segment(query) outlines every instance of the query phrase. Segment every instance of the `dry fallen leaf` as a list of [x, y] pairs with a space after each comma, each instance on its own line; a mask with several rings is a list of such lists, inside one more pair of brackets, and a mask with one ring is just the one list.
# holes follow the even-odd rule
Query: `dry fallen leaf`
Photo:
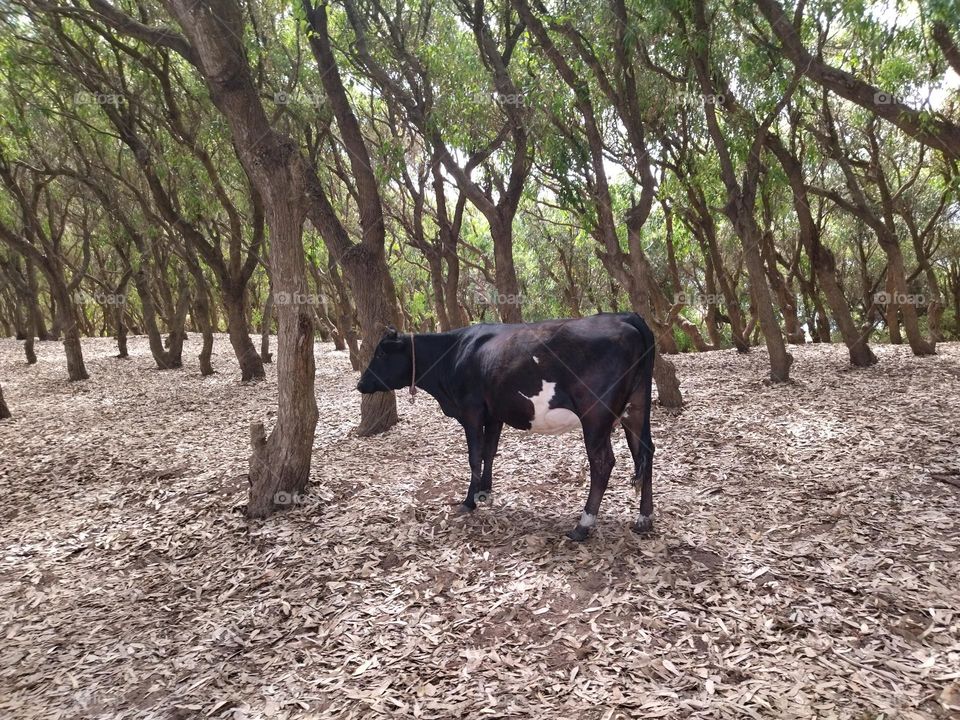
[[[91, 380], [68, 385], [59, 344], [40, 343], [38, 365], [26, 367], [18, 343], [0, 339], [0, 376], [14, 419], [0, 422], [0, 538], [0, 716], [15, 718], [333, 718], [490, 716], [528, 718], [766, 718], [933, 717], [957, 711], [960, 658], [960, 489], [937, 478], [956, 474], [960, 403], [960, 343], [939, 343], [936, 357], [914, 358], [906, 347], [875, 346], [879, 365], [852, 372], [841, 346], [793, 347], [795, 384], [775, 388], [762, 383], [767, 367], [763, 350], [676, 356], [687, 404], [681, 415], [654, 411], [656, 529], [642, 539], [628, 530], [638, 510], [623, 433], [614, 435], [617, 461], [594, 538], [577, 547], [560, 537], [578, 519], [586, 494], [586, 460], [580, 436], [527, 436], [506, 429], [494, 469], [495, 504], [465, 518], [451, 516], [449, 503], [463, 496], [468, 473], [462, 431], [427, 398], [400, 405], [401, 423], [383, 435], [362, 440], [351, 434], [360, 407], [347, 357], [317, 346], [317, 398], [320, 409], [310, 486], [301, 503], [262, 522], [243, 518], [250, 420], [275, 418], [275, 366], [264, 383], [241, 386], [227, 338], [218, 335], [213, 361], [220, 374], [202, 379], [191, 361], [183, 371], [155, 371], [143, 338], [130, 338], [131, 360], [115, 361], [112, 339], [83, 340]], [[191, 336], [184, 357], [194, 358], [200, 344]]]

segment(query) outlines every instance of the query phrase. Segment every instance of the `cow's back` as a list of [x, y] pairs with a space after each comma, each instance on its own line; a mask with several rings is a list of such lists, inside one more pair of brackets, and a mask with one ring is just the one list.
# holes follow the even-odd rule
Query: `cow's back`
[[623, 412], [623, 398], [628, 397], [638, 375], [643, 356], [653, 352], [653, 336], [641, 317], [632, 313], [606, 313], [583, 318], [510, 325], [482, 325], [470, 327], [461, 349], [461, 367], [469, 386], [464, 391], [482, 395], [486, 411], [515, 428], [530, 429], [537, 414], [541, 417], [553, 409], [568, 410], [579, 415], [597, 407], [617, 413]]

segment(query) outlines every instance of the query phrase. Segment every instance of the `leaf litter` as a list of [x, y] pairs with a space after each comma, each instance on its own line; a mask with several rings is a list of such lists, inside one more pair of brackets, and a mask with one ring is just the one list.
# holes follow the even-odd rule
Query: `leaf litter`
[[842, 346], [795, 346], [794, 383], [765, 385], [766, 354], [728, 351], [675, 357], [687, 405], [681, 414], [654, 410], [656, 530], [643, 538], [628, 531], [639, 502], [628, 484], [631, 464], [622, 432], [615, 435], [617, 461], [594, 537], [578, 546], [561, 537], [581, 513], [589, 477], [579, 434], [548, 438], [505, 430], [494, 468], [494, 501], [465, 519], [451, 512], [466, 490], [468, 474], [462, 430], [425, 395], [411, 406], [398, 394], [401, 423], [379, 438], [353, 436], [360, 405], [347, 357], [326, 345], [317, 344], [318, 423], [310, 488], [293, 507], [262, 522], [243, 517], [250, 420], [275, 421], [275, 365], [263, 384], [241, 385], [227, 338], [216, 337], [213, 377], [201, 378], [194, 363], [199, 337], [188, 340], [182, 371], [156, 371], [144, 338], [130, 338], [131, 360], [116, 360], [110, 338], [83, 340], [91, 381], [67, 384], [61, 346], [41, 342], [37, 366], [23, 365], [19, 343], [0, 339], [0, 382], [15, 418], [0, 422], [0, 485], [7, 500], [0, 514], [0, 716], [16, 718], [447, 718], [465, 716], [525, 718], [948, 718], [960, 713], [960, 488], [948, 481], [960, 475], [960, 343], [939, 344], [937, 357], [914, 358], [905, 347], [877, 346], [877, 367], [851, 371]]

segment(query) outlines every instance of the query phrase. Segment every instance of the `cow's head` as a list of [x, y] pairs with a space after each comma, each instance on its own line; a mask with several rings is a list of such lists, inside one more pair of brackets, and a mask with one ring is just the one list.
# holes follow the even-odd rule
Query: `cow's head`
[[410, 385], [412, 373], [411, 342], [409, 335], [401, 336], [391, 326], [378, 343], [371, 361], [358, 382], [357, 390], [363, 394], [395, 390]]

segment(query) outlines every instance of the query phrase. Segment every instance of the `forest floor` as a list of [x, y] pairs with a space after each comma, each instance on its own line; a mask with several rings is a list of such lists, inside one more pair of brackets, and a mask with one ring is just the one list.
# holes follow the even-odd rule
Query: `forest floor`
[[960, 345], [942, 344], [936, 357], [917, 359], [903, 347], [877, 346], [878, 366], [851, 372], [842, 346], [795, 346], [794, 384], [765, 385], [766, 353], [723, 352], [675, 357], [687, 404], [682, 414], [654, 410], [656, 531], [645, 538], [629, 532], [639, 504], [628, 483], [631, 465], [622, 432], [616, 435], [617, 463], [594, 536], [578, 546], [561, 537], [578, 519], [586, 494], [586, 461], [579, 433], [553, 438], [505, 430], [495, 468], [493, 506], [460, 518], [450, 505], [464, 496], [468, 475], [462, 431], [424, 394], [412, 405], [400, 397], [401, 424], [372, 440], [353, 436], [360, 400], [346, 356], [318, 344], [317, 395], [320, 409], [311, 488], [300, 504], [263, 522], [243, 517], [250, 420], [275, 418], [275, 365], [264, 383], [243, 386], [226, 337], [217, 337], [214, 377], [200, 378], [195, 361], [199, 338], [190, 337], [183, 371], [154, 370], [144, 337], [130, 339], [131, 360], [117, 361], [111, 338], [83, 341], [91, 380], [69, 385], [60, 344], [40, 343], [38, 366], [25, 366], [18, 342], [0, 339], [0, 382], [15, 418], [0, 423], [0, 718], [502, 717], [507, 718], [947, 718], [960, 712]]

